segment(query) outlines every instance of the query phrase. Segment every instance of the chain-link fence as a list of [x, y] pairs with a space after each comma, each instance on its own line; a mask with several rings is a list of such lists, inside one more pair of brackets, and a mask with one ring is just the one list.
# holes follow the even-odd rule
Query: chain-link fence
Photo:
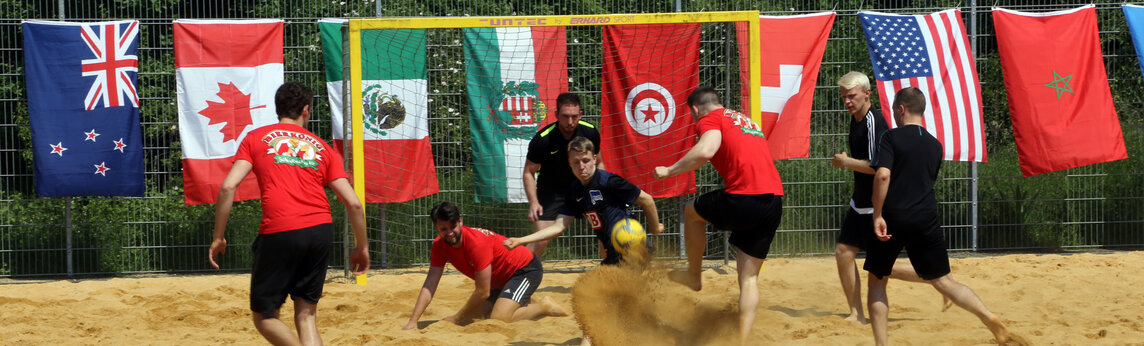
[[[927, 13], [960, 6], [976, 59], [984, 104], [988, 163], [944, 162], [937, 190], [945, 233], [952, 250], [1032, 249], [1144, 245], [1144, 173], [1139, 172], [1144, 135], [1144, 84], [1119, 2], [1097, 4], [1104, 58], [1130, 159], [1025, 178], [1020, 175], [989, 6], [1031, 11], [1056, 10], [1081, 6], [1047, 1], [806, 1], [504, 1], [482, 0], [420, 1], [108, 1], [48, 1], [0, 2], [0, 102], [0, 276], [207, 271], [206, 254], [213, 224], [213, 206], [183, 206], [171, 22], [177, 18], [285, 18], [285, 79], [305, 83], [317, 92], [310, 129], [327, 140], [331, 133], [316, 20], [327, 17], [389, 17], [545, 15], [758, 10], [763, 14], [782, 15], [834, 10], [838, 13], [819, 75], [812, 117], [810, 158], [778, 161], [785, 188], [783, 223], [771, 254], [832, 254], [852, 184], [849, 172], [831, 168], [828, 157], [845, 149], [849, 117], [837, 96], [836, 79], [849, 70], [870, 71], [871, 67], [856, 13], [861, 10], [901, 13]], [[140, 20], [139, 79], [147, 186], [146, 198], [38, 198], [32, 186], [32, 161], [20, 22], [31, 19], [82, 21], [133, 19]], [[440, 194], [401, 204], [369, 206], [372, 247], [376, 266], [402, 266], [426, 263], [432, 232], [426, 223], [387, 225], [387, 214], [424, 215], [438, 200], [453, 199], [465, 210], [497, 210], [465, 213], [466, 222], [515, 236], [531, 231], [519, 221], [526, 213], [521, 204], [482, 209], [465, 198], [465, 179], [439, 179], [458, 183], [442, 185]], [[467, 142], [434, 124], [466, 121], [463, 116], [430, 115], [430, 135], [439, 177], [471, 174], [471, 162], [466, 160]], [[259, 220], [258, 201], [236, 203], [227, 237], [232, 247], [222, 263], [225, 268], [248, 268], [249, 252], [242, 249], [253, 241]], [[729, 38], [705, 33], [701, 81], [721, 79], [735, 62]], [[671, 237], [679, 235], [678, 210], [683, 197], [658, 200]], [[570, 85], [571, 91], [585, 96], [587, 105], [598, 99], [600, 85]], [[709, 166], [699, 172], [700, 192], [716, 188], [719, 180]], [[714, 246], [707, 253], [713, 257], [730, 255], [726, 247]], [[585, 231], [563, 242], [591, 242]], [[429, 46], [441, 52], [459, 51], [459, 46]], [[461, 94], [437, 93], [430, 97], [464, 99]], [[588, 107], [588, 120], [598, 122], [598, 113]], [[720, 235], [714, 234], [711, 242], [719, 245]], [[571, 255], [557, 259], [590, 259]], [[334, 201], [336, 219], [341, 207]]]

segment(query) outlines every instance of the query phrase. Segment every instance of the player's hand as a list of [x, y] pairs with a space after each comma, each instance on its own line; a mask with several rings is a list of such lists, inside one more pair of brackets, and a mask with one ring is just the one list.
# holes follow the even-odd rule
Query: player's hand
[[653, 235], [657, 235], [661, 233], [665, 230], [665, 228], [664, 224], [660, 223], [657, 223], [656, 227], [655, 227], [651, 230]]
[[543, 213], [543, 207], [538, 203], [530, 202], [529, 207], [528, 217], [530, 222], [537, 222]]
[[850, 158], [846, 152], [842, 152], [834, 155], [832, 159], [831, 158], [831, 163], [834, 168], [841, 168], [845, 166], [845, 160]]
[[503, 244], [507, 249], [511, 250], [521, 245], [521, 242], [519, 238], [507, 238], [503, 243]]
[[893, 236], [888, 233], [887, 225], [883, 217], [878, 216], [873, 219], [874, 225], [874, 231], [877, 238], [881, 241], [888, 241]]
[[669, 177], [670, 173], [670, 171], [668, 167], [662, 166], [658, 166], [654, 168], [654, 174], [657, 179], [663, 179]]
[[353, 269], [352, 273], [355, 275], [365, 274], [370, 268], [370, 258], [368, 249], [368, 245], [362, 244], [364, 245], [356, 246], [350, 254], [350, 264]]
[[217, 263], [217, 256], [226, 252], [226, 248], [227, 244], [225, 238], [219, 238], [214, 240], [213, 240], [209, 249], [209, 261], [214, 269], [221, 269]]

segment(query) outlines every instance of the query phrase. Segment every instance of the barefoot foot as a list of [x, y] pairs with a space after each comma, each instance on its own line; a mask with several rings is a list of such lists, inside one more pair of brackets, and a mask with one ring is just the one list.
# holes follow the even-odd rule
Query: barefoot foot
[[987, 326], [994, 335], [996, 340], [999, 345], [1003, 345], [1007, 344], [1010, 340], [1010, 334], [1006, 326], [1002, 323], [998, 317], [994, 316], [989, 319], [986, 323]]
[[567, 316], [568, 314], [565, 310], [549, 297], [546, 296], [541, 298], [539, 304], [541, 305], [545, 315], [558, 317], [561, 316]]
[[868, 320], [863, 316], [855, 314], [853, 314], [843, 319], [844, 320], [861, 325], [864, 325], [868, 323]]
[[944, 312], [946, 311], [954, 305], [953, 301], [946, 296], [943, 295], [943, 307], [941, 311]]
[[695, 291], [700, 291], [702, 287], [701, 280], [701, 273], [690, 273], [689, 271], [677, 270], [669, 273], [669, 279], [673, 281], [684, 285]]

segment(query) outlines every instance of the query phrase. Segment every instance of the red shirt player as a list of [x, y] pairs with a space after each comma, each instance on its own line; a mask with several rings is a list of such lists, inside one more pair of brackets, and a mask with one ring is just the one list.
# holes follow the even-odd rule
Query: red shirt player
[[453, 203], [441, 202], [430, 211], [438, 237], [433, 241], [430, 257], [430, 268], [410, 318], [404, 329], [418, 328], [418, 320], [431, 301], [436, 291], [446, 263], [450, 263], [460, 272], [474, 280], [475, 288], [464, 306], [456, 314], [442, 319], [454, 323], [466, 322], [478, 314], [509, 322], [535, 318], [541, 316], [566, 316], [567, 312], [546, 296], [535, 304], [530, 304], [531, 297], [542, 280], [543, 270], [540, 260], [528, 248], [520, 247], [510, 250], [501, 245], [507, 238], [489, 230], [464, 226], [459, 209]]
[[706, 246], [705, 224], [713, 224], [717, 228], [731, 231], [730, 243], [738, 247], [737, 266], [740, 288], [740, 341], [745, 343], [754, 320], [758, 300], [757, 277], [781, 219], [783, 190], [781, 181], [760, 126], [740, 112], [724, 108], [716, 91], [709, 86], [700, 86], [688, 96], [688, 105], [693, 115], [697, 117], [699, 141], [684, 157], [669, 167], [656, 167], [654, 173], [658, 179], [696, 170], [709, 160], [724, 180], [725, 188], [700, 195], [684, 207], [685, 237], [689, 269], [685, 272], [672, 272], [670, 278], [697, 291], [701, 289], [701, 259]]
[[[214, 268], [219, 268], [215, 258], [226, 251], [225, 230], [238, 184], [252, 171], [256, 175], [261, 194], [262, 217], [258, 236], [253, 245], [254, 259], [251, 280], [250, 304], [256, 329], [270, 342], [276, 344], [321, 344], [316, 322], [317, 303], [322, 294], [329, 255], [332, 251], [333, 229], [329, 203], [325, 190], [328, 185], [344, 203], [355, 237], [356, 245], [349, 258], [355, 274], [363, 274], [370, 268], [363, 207], [347, 178], [341, 156], [325, 142], [304, 128], [310, 118], [312, 91], [300, 83], [290, 82], [282, 85], [275, 94], [275, 105], [279, 123], [257, 128], [245, 135], [235, 156], [234, 164], [222, 183], [217, 203], [213, 241], [209, 250], [209, 261]], [[288, 294], [294, 299], [294, 318], [297, 329], [297, 336], [279, 318], [279, 311]]]

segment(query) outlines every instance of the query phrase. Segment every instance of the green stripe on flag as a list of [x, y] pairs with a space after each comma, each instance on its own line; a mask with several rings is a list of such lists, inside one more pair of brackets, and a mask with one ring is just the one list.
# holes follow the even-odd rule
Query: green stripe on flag
[[470, 119], [470, 129], [473, 139], [476, 202], [502, 203], [507, 201], [506, 166], [503, 143], [506, 138], [501, 132], [493, 118], [497, 116], [494, 111], [498, 109], [503, 96], [499, 63], [499, 48], [495, 28], [472, 28], [463, 30], [464, 42], [466, 82], [468, 91]]
[[[364, 30], [361, 35], [362, 51], [363, 80], [425, 79], [427, 75], [426, 64], [426, 31], [422, 29], [389, 29], [385, 30]], [[375, 69], [364, 68], [368, 66], [379, 66]], [[393, 62], [400, 62], [397, 64], [389, 65]]]

